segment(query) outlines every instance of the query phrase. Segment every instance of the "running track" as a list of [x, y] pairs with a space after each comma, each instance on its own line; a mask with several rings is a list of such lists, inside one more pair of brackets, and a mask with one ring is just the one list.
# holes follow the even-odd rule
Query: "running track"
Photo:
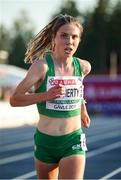
[[[85, 179], [121, 179], [121, 117], [109, 117], [103, 116], [101, 117], [91, 117], [92, 121], [91, 127], [88, 129], [84, 129], [87, 135], [87, 142], [88, 146], [87, 161], [85, 175]], [[35, 131], [35, 126], [25, 126], [23, 127], [7, 129], [1, 129], [0, 132], [0, 179], [36, 179], [36, 174], [34, 166], [33, 153], [33, 135]]]

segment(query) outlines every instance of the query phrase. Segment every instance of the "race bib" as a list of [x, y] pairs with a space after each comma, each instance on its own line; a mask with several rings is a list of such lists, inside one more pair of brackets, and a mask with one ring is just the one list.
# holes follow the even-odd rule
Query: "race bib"
[[83, 97], [83, 90], [82, 77], [70, 77], [64, 76], [66, 77], [54, 77], [49, 76], [47, 82], [47, 91], [51, 88], [57, 85], [62, 85], [64, 88], [65, 93], [64, 96], [57, 98], [51, 101], [47, 101], [46, 104], [46, 108], [48, 109], [60, 111], [69, 111], [77, 109], [79, 109], [81, 105], [81, 100]]
[[88, 150], [86, 144], [86, 137], [84, 133], [83, 133], [80, 135], [81, 147], [83, 151], [87, 151]]

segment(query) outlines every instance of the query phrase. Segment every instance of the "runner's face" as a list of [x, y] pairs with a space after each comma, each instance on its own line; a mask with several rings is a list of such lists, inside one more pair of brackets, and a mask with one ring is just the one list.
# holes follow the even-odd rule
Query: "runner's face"
[[66, 24], [59, 28], [59, 29], [54, 39], [55, 47], [55, 49], [54, 49], [57, 54], [58, 52], [58, 55], [66, 57], [72, 57], [73, 55], [76, 51], [79, 44], [80, 38], [80, 29], [73, 23], [69, 23], [71, 24]]

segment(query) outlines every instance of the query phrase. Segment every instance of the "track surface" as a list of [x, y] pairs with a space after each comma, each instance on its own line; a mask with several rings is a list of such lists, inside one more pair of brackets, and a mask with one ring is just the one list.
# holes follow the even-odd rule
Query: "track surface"
[[[87, 142], [88, 148], [86, 168], [85, 175], [85, 179], [121, 179], [121, 117], [108, 117], [104, 116], [100, 117], [99, 116], [95, 117], [91, 117], [92, 122], [90, 129], [84, 129], [87, 137]], [[0, 179], [37, 179], [36, 174], [34, 166], [33, 151], [34, 146], [33, 143], [33, 137], [35, 130], [35, 126], [24, 126], [22, 127], [13, 128], [5, 129], [1, 129], [0, 132]]]

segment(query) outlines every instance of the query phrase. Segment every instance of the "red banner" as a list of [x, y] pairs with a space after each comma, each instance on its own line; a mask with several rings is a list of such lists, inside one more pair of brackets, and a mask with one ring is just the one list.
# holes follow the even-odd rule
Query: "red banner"
[[108, 76], [104, 76], [104, 75], [101, 76], [97, 75], [99, 76], [94, 76], [86, 77], [84, 81], [85, 89], [85, 97], [88, 103], [88, 107], [89, 111], [93, 112], [94, 111], [102, 112], [121, 113], [121, 76], [119, 76], [115, 79], [113, 79]]

